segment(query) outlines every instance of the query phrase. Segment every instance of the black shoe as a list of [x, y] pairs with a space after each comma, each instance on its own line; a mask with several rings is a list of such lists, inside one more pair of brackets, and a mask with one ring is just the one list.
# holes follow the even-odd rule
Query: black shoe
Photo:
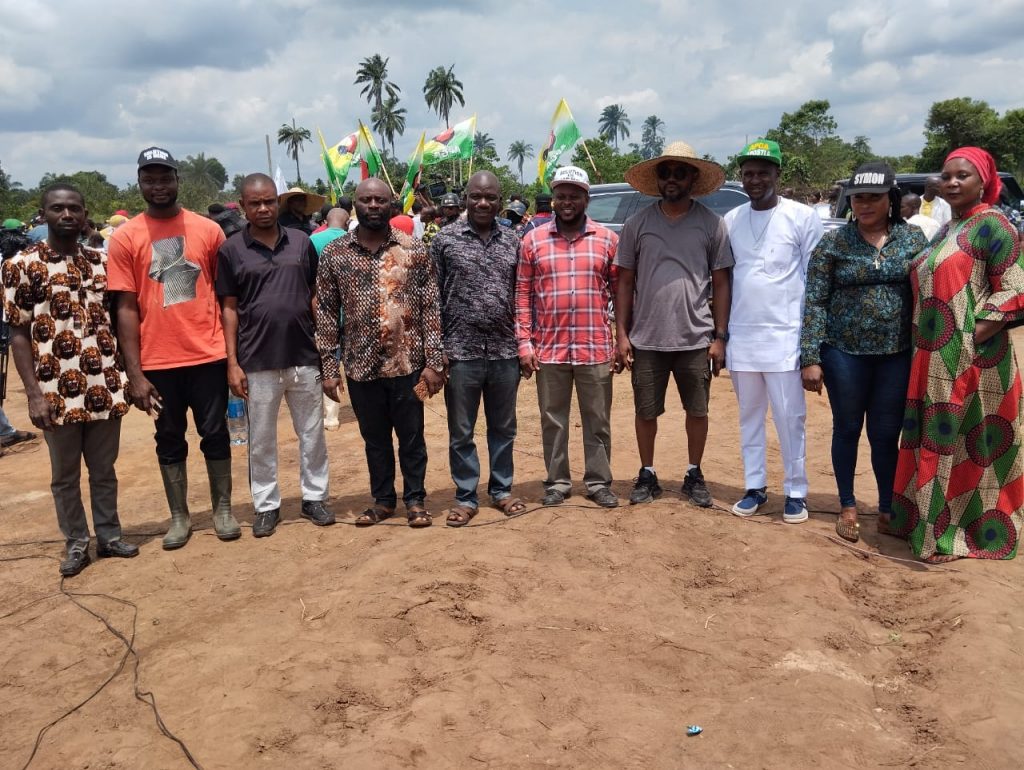
[[645, 468], [641, 468], [629, 498], [631, 504], [636, 504], [652, 502], [653, 500], [661, 495], [663, 491], [658, 482], [656, 473], [649, 471]]
[[65, 577], [75, 576], [85, 569], [92, 562], [87, 548], [73, 547], [67, 554], [66, 558], [61, 561], [59, 569], [61, 575]]
[[543, 506], [555, 506], [560, 505], [566, 500], [566, 495], [556, 489], [549, 489], [541, 501]]
[[97, 545], [97, 558], [104, 558], [113, 557], [122, 558], [133, 558], [139, 554], [139, 547], [119, 540], [115, 540], [104, 544], [101, 543]]
[[327, 526], [335, 524], [335, 515], [328, 509], [323, 501], [309, 501], [303, 500], [301, 507], [301, 515], [319, 526]]
[[607, 487], [602, 487], [587, 496], [587, 498], [604, 508], [614, 508], [619, 506], [619, 501], [615, 494]]
[[699, 466], [688, 471], [684, 479], [682, 487], [682, 493], [688, 495], [691, 503], [700, 507], [712, 507], [713, 503], [711, 495], [706, 486], [705, 481]]
[[266, 537], [273, 534], [280, 519], [279, 509], [273, 509], [269, 511], [256, 513], [252, 530], [254, 537]]

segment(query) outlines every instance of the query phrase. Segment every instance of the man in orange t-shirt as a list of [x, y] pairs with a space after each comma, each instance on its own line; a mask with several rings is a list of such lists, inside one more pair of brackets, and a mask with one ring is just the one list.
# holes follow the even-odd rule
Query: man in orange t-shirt
[[231, 512], [231, 452], [225, 416], [227, 401], [226, 350], [214, 286], [218, 250], [225, 237], [217, 223], [182, 208], [177, 201], [178, 183], [177, 165], [170, 153], [155, 146], [142, 151], [138, 160], [138, 184], [148, 209], [116, 230], [110, 239], [108, 265], [109, 291], [118, 292], [118, 329], [133, 404], [155, 418], [157, 455], [171, 516], [171, 525], [162, 543], [165, 550], [183, 547], [192, 532], [187, 500], [187, 411], [191, 409], [209, 475], [215, 532], [222, 541], [240, 536], [240, 527]]

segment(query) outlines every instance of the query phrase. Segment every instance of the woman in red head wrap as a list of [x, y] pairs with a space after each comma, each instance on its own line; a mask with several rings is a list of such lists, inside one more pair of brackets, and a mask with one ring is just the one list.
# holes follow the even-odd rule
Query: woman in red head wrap
[[914, 352], [891, 520], [885, 522], [892, 534], [907, 536], [916, 555], [933, 564], [965, 557], [999, 559], [1014, 558], [1024, 522], [1024, 453], [1021, 446], [1022, 385], [1006, 324], [1024, 319], [1024, 273], [1018, 231], [995, 205], [1001, 185], [992, 155], [977, 147], [964, 147], [949, 153], [942, 170], [942, 191], [955, 216], [911, 265], [911, 282], [914, 292]]

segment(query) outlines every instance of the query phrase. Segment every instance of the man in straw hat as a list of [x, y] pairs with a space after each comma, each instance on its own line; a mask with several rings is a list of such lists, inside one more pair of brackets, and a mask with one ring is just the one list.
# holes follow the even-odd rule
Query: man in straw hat
[[278, 221], [280, 226], [298, 229], [310, 235], [314, 229], [310, 217], [319, 211], [326, 201], [326, 197], [305, 191], [299, 187], [293, 187], [278, 197], [278, 204], [280, 212]]
[[557, 169], [551, 184], [556, 219], [531, 231], [522, 242], [516, 282], [515, 307], [520, 366], [525, 378], [538, 373], [537, 391], [541, 415], [543, 448], [547, 475], [543, 505], [560, 505], [571, 493], [572, 487], [568, 454], [569, 416], [574, 382], [579, 404], [585, 459], [584, 483], [590, 500], [607, 509], [620, 505], [610, 486], [612, 479], [610, 465], [611, 438], [610, 419], [613, 371], [617, 371], [608, 313], [609, 302], [614, 296], [616, 234], [586, 217], [590, 180], [584, 170], [570, 165]]
[[800, 371], [800, 335], [806, 275], [810, 256], [824, 232], [818, 212], [806, 205], [778, 196], [777, 189], [783, 157], [777, 142], [760, 138], [743, 149], [738, 157], [742, 184], [751, 200], [724, 215], [735, 258], [727, 362], [738, 403], [746, 493], [731, 509], [737, 516], [754, 516], [767, 499], [766, 440], [765, 419], [769, 401], [778, 436], [784, 467], [784, 522], [797, 523], [807, 520], [806, 498], [808, 486], [805, 464], [805, 427], [806, 409]]
[[720, 217], [694, 198], [716, 191], [724, 182], [724, 171], [717, 163], [700, 158], [686, 142], [672, 142], [659, 157], [636, 164], [626, 171], [626, 182], [644, 194], [660, 197], [659, 201], [629, 219], [622, 230], [616, 264], [620, 270], [617, 297], [617, 331], [619, 364], [631, 369], [636, 414], [635, 424], [641, 467], [629, 502], [649, 502], [662, 493], [653, 463], [658, 418], [664, 411], [669, 374], [673, 375], [685, 410], [689, 463], [682, 490], [696, 506], [710, 507], [713, 503], [700, 467], [708, 432], [708, 411], [711, 375], [717, 376], [724, 365], [730, 303], [730, 270], [734, 261], [725, 224]]

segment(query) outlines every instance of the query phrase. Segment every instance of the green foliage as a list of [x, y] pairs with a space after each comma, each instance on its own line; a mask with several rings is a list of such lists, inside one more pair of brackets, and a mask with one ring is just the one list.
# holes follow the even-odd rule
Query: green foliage
[[1012, 171], [1019, 181], [1024, 174], [1024, 109], [1015, 109], [1005, 112], [1001, 120], [999, 143], [1001, 152], [1001, 169]]
[[295, 161], [297, 173], [297, 181], [301, 185], [301, 175], [298, 157], [304, 143], [311, 141], [311, 132], [306, 128], [297, 126], [293, 117], [291, 127], [286, 124], [282, 124], [278, 131], [278, 144], [285, 145], [288, 153]]
[[987, 149], [1000, 161], [1000, 120], [997, 112], [984, 101], [961, 97], [933, 103], [926, 120], [924, 133], [926, 141], [918, 165], [920, 171], [939, 171], [947, 154], [954, 149], [964, 146], [978, 146]]
[[[633, 151], [622, 154], [603, 137], [582, 140], [576, 147], [572, 159], [573, 164], [587, 171], [591, 178], [591, 183], [608, 183], [624, 181], [624, 173], [631, 166], [643, 160], [642, 156], [638, 153]], [[589, 153], [589, 158], [584, 147], [584, 142]], [[594, 166], [591, 165], [590, 157], [592, 157]]]
[[630, 145], [646, 160], [659, 156], [662, 152], [664, 147], [664, 135], [665, 123], [656, 115], [650, 115], [644, 120], [640, 145]]
[[424, 99], [428, 107], [436, 112], [445, 122], [446, 128], [449, 128], [449, 116], [452, 107], [457, 100], [461, 107], [465, 105], [462, 82], [454, 76], [454, 64], [446, 69], [442, 66], [436, 67], [429, 72], [423, 88]]
[[613, 104], [605, 107], [600, 115], [598, 124], [600, 137], [613, 143], [617, 151], [619, 138], [627, 138], [631, 135], [629, 131], [630, 120], [624, 108], [618, 104]]
[[475, 157], [485, 158], [493, 162], [499, 161], [499, 157], [496, 150], [494, 139], [487, 133], [476, 132], [474, 135], [474, 150], [473, 152]]
[[523, 180], [523, 167], [526, 159], [534, 157], [534, 150], [532, 145], [520, 140], [516, 140], [510, 144], [507, 157], [509, 161], [517, 164], [521, 183]]
[[371, 123], [373, 128], [382, 138], [382, 150], [389, 144], [394, 155], [394, 143], [395, 135], [403, 136], [406, 125], [406, 109], [397, 107], [399, 100], [395, 97], [389, 96], [387, 100], [374, 109], [371, 114]]
[[[778, 126], [766, 132], [765, 137], [779, 143], [784, 158], [781, 180], [782, 186], [790, 186], [800, 189], [816, 188], [821, 189], [827, 188], [837, 179], [847, 177], [860, 159], [873, 157], [866, 137], [858, 137], [851, 145], [836, 134], [838, 126], [830, 111], [829, 100], [809, 100], [792, 113], [783, 113]], [[736, 167], [733, 161], [729, 166]]]

